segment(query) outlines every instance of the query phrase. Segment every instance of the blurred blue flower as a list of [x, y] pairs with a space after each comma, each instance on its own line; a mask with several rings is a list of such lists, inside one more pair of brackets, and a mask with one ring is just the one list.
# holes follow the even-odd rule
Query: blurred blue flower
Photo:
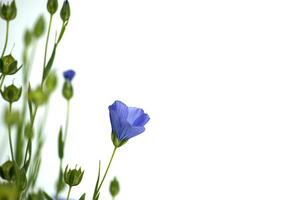
[[66, 81], [67, 81], [71, 82], [75, 75], [75, 71], [71, 69], [66, 71], [63, 73], [63, 75], [64, 77]]
[[125, 142], [131, 138], [140, 134], [145, 131], [144, 125], [148, 122], [150, 118], [148, 114], [144, 113], [143, 109], [133, 107], [129, 107], [122, 102], [120, 101], [115, 101], [109, 108], [110, 118], [112, 130], [112, 140], [115, 146], [118, 147], [125, 143]]

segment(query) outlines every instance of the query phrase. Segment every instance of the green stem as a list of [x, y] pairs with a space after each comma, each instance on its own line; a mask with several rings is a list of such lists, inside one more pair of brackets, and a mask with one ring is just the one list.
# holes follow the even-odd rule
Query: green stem
[[[50, 33], [52, 23], [53, 15], [50, 15], [50, 17], [48, 29], [46, 41], [45, 48], [44, 56], [43, 67], [43, 74], [44, 76], [44, 71], [46, 66], [46, 62], [47, 56], [48, 45]], [[42, 84], [43, 82], [43, 75], [42, 77]]]
[[67, 104], [66, 119], [65, 123], [64, 138], [64, 144], [66, 144], [67, 135], [69, 123], [69, 117], [70, 119], [69, 115], [70, 116], [69, 112], [70, 114], [70, 100], [67, 100]]
[[38, 106], [36, 106], [34, 110], [33, 116], [31, 118], [31, 128], [33, 129], [34, 124], [37, 112], [38, 108]]
[[70, 195], [71, 191], [71, 188], [73, 187], [69, 186], [68, 195], [67, 196], [67, 200], [69, 200]]
[[6, 48], [7, 48], [8, 39], [9, 31], [9, 22], [7, 19], [6, 24], [6, 35], [4, 47], [1, 55], [1, 58], [4, 56]]
[[[11, 130], [11, 126], [12, 125], [8, 124], [8, 128], [9, 140], [10, 149], [12, 160], [13, 161], [15, 161], [14, 156], [12, 143]], [[12, 108], [12, 103], [10, 103], [9, 106], [9, 114], [11, 114]]]
[[5, 77], [6, 76], [2, 74], [1, 77], [2, 78], [0, 84], [0, 89], [1, 89], [4, 82]]
[[99, 192], [100, 190], [100, 189], [105, 179], [110, 167], [116, 151], [117, 150], [117, 146], [116, 148], [115, 146], [111, 156], [110, 160], [105, 172], [100, 184], [98, 188]]

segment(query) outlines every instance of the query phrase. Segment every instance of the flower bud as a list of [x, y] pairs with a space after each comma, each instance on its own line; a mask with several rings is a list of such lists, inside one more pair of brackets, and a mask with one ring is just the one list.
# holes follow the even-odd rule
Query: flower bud
[[51, 72], [47, 77], [45, 83], [45, 85], [47, 92], [51, 93], [56, 89], [57, 83], [57, 76], [55, 72]]
[[28, 139], [32, 139], [34, 136], [34, 130], [31, 124], [28, 122], [25, 126], [25, 128], [24, 133], [26, 138]]
[[6, 199], [4, 200], [16, 200], [18, 195], [18, 191], [16, 185], [12, 183], [1, 183], [0, 186], [0, 199], [2, 200]]
[[39, 38], [44, 34], [45, 30], [45, 21], [43, 16], [41, 15], [37, 20], [34, 26], [33, 31], [33, 35], [37, 38]]
[[29, 93], [29, 100], [35, 104], [37, 106], [44, 104], [46, 101], [47, 103], [48, 98], [48, 94], [44, 92], [42, 88], [41, 87], [37, 87], [35, 90], [31, 90]]
[[72, 169], [68, 169], [68, 164], [65, 169], [64, 175], [64, 179], [65, 183], [69, 185], [70, 187], [79, 185], [81, 181], [84, 174], [84, 172], [81, 168], [77, 169], [76, 168], [71, 170]]
[[14, 165], [12, 161], [7, 161], [1, 166], [0, 167], [0, 177], [5, 180], [10, 181], [12, 181], [15, 177], [15, 169]]
[[55, 14], [56, 10], [57, 12], [58, 6], [58, 1], [56, 0], [48, 0], [47, 4], [47, 8], [48, 12], [52, 15]]
[[69, 0], [65, 0], [62, 7], [60, 12], [60, 16], [63, 22], [67, 22], [69, 20], [71, 11], [70, 10], [70, 5], [68, 1]]
[[11, 55], [4, 56], [4, 57], [0, 59], [0, 72], [4, 75], [12, 75], [19, 71], [20, 70], [22, 66], [18, 67], [20, 68], [17, 67], [18, 63], [16, 59], [15, 61], [15, 58], [10, 54]]
[[12, 3], [6, 4], [0, 4], [0, 17], [5, 20], [8, 21], [10, 21], [16, 18], [17, 13], [17, 9], [16, 6], [15, 1], [10, 2]]
[[72, 82], [66, 81], [65, 80], [65, 84], [64, 82], [62, 93], [64, 97], [66, 100], [70, 100], [73, 96], [73, 87], [71, 83]]
[[1, 94], [4, 100], [5, 99], [7, 102], [12, 103], [18, 101], [21, 95], [22, 91], [22, 87], [18, 88], [13, 84], [9, 85], [11, 86], [5, 87], [4, 88], [3, 92], [1, 89]]
[[110, 186], [110, 190], [109, 188], [112, 197], [115, 198], [119, 192], [120, 188], [118, 180], [117, 180], [115, 176], [114, 179], [111, 181]]
[[24, 38], [22, 39], [24, 39], [24, 43], [27, 48], [31, 43], [32, 41], [32, 35], [30, 31], [30, 30], [27, 29], [24, 34]]
[[20, 122], [20, 113], [16, 110], [11, 111], [8, 109], [6, 109], [4, 115], [5, 124], [9, 126], [16, 125]]

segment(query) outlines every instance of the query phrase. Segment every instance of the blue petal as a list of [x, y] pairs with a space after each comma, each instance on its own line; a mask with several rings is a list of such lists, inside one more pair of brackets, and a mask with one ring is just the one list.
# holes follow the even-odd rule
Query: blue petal
[[71, 69], [66, 71], [63, 73], [63, 75], [66, 80], [71, 82], [75, 75], [75, 71]]
[[120, 120], [116, 111], [112, 110], [111, 110], [109, 114], [110, 114], [110, 119], [112, 130], [112, 132], [116, 133], [116, 135], [121, 126], [121, 124]]
[[134, 107], [129, 107], [128, 110], [129, 112], [128, 113], [127, 120], [132, 126], [133, 124], [137, 118], [138, 118], [142, 115], [143, 115], [144, 112], [143, 109], [138, 108]]
[[127, 140], [140, 134], [144, 132], [145, 130], [145, 128], [143, 127], [131, 127], [128, 131], [126, 135], [126, 138]]
[[144, 126], [150, 119], [149, 115], [144, 113], [141, 115], [134, 121], [133, 126]]
[[110, 107], [109, 105], [109, 111], [112, 112], [110, 111], [115, 111], [119, 119], [123, 120], [127, 120], [126, 119], [128, 115], [128, 108], [123, 102], [119, 101], [115, 101]]

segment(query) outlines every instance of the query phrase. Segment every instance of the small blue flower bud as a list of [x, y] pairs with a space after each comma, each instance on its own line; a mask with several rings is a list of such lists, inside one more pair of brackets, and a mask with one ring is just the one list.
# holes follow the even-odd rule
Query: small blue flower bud
[[48, 0], [47, 5], [47, 9], [48, 11], [51, 15], [55, 14], [58, 8], [58, 1], [56, 0]]
[[63, 4], [62, 8], [60, 12], [60, 16], [63, 22], [67, 22], [69, 20], [71, 11], [70, 10], [70, 5], [68, 1], [69, 0], [65, 0]]
[[66, 81], [67, 81], [71, 82], [73, 79], [75, 75], [75, 71], [71, 69], [70, 70], [66, 70], [63, 74], [64, 77]]
[[66, 184], [70, 186], [70, 187], [79, 185], [83, 177], [84, 173], [81, 168], [77, 169], [76, 168], [71, 170], [72, 169], [68, 169], [68, 164], [65, 169], [64, 176], [64, 180]]
[[12, 103], [18, 101], [21, 95], [22, 91], [22, 87], [18, 88], [13, 84], [9, 85], [11, 86], [5, 87], [4, 88], [3, 92], [1, 89], [1, 94], [4, 100], [5, 100], [10, 103]]
[[115, 178], [111, 181], [110, 186], [110, 193], [113, 198], [115, 198], [119, 192], [120, 188], [119, 183], [116, 177], [113, 177]]
[[16, 4], [14, 0], [10, 3], [6, 4], [0, 3], [0, 17], [5, 20], [8, 21], [10, 21], [16, 18], [17, 12]]

